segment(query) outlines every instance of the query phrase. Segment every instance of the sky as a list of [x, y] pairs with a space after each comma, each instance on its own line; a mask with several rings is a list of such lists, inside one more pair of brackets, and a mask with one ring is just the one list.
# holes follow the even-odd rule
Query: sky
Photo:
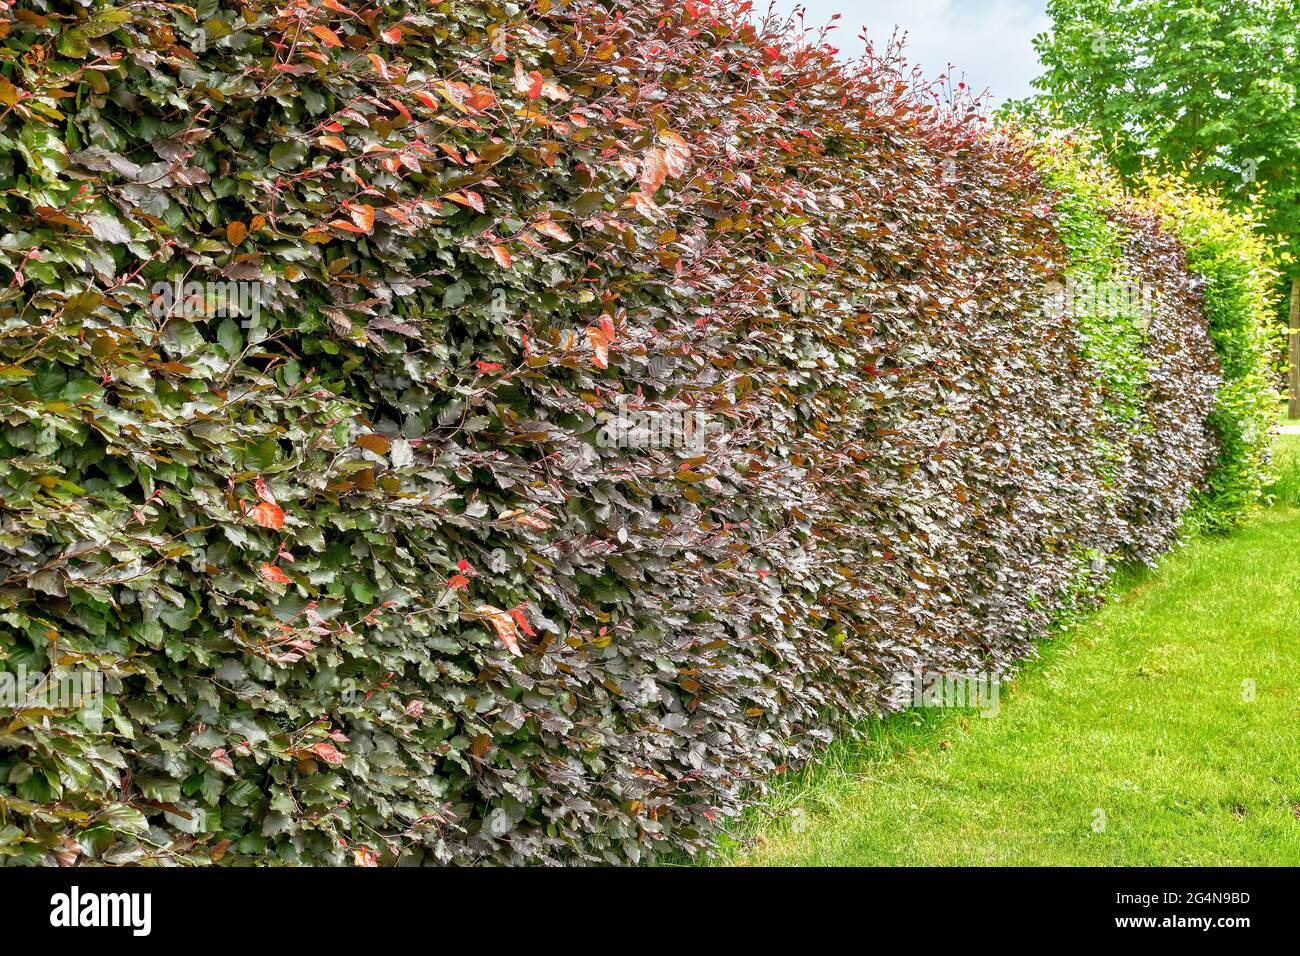
[[[847, 56], [861, 51], [860, 28], [865, 25], [873, 41], [886, 42], [896, 25], [908, 33], [906, 49], [909, 61], [919, 64], [928, 76], [938, 76], [952, 63], [955, 80], [964, 72], [968, 85], [977, 93], [987, 89], [993, 106], [1034, 93], [1029, 82], [1042, 71], [1031, 39], [1051, 26], [1045, 11], [1045, 0], [801, 0], [772, 0], [776, 9], [785, 14], [800, 6], [805, 8], [808, 26], [821, 26], [836, 12], [843, 14], [830, 41]], [[763, 10], [764, 2], [755, 0], [755, 11]]]

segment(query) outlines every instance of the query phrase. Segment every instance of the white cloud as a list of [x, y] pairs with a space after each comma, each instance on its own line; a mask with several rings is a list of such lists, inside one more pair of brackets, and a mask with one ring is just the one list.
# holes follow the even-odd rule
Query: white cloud
[[[883, 46], [896, 26], [907, 32], [907, 54], [909, 61], [919, 64], [928, 76], [941, 75], [951, 62], [956, 80], [964, 74], [967, 84], [977, 92], [987, 89], [994, 105], [1034, 93], [1029, 82], [1042, 71], [1031, 42], [1034, 36], [1049, 29], [1044, 0], [802, 0], [774, 0], [774, 8], [782, 13], [792, 12], [797, 6], [806, 9], [806, 24], [819, 27], [835, 13], [843, 14], [830, 40], [845, 55], [855, 55], [864, 47], [858, 36], [864, 25], [874, 45]], [[756, 0], [755, 9], [762, 9], [762, 0]]]

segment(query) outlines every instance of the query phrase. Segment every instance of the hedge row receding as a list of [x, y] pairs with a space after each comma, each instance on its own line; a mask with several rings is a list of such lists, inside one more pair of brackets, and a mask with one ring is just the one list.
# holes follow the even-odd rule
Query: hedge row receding
[[[1209, 419], [1220, 377], [1196, 282], [1177, 238], [1066, 155], [1057, 160], [986, 123], [964, 97], [942, 102], [890, 52], [845, 68], [827, 45], [748, 19], [746, 2], [537, 2], [525, 10], [480, 0], [360, 7], [344, 0], [146, 5], [29, 0], [0, 13], [0, 652], [7, 672], [103, 675], [103, 708], [11, 707], [0, 725], [0, 855], [16, 863], [421, 863], [625, 861], [704, 848], [762, 778], [808, 756], [839, 724], [887, 710], [913, 668], [1004, 673], [1109, 559], [1150, 559], [1171, 543], [1222, 448]], [[1093, 285], [1152, 291], [1141, 311], [1108, 320], [1075, 294]]]

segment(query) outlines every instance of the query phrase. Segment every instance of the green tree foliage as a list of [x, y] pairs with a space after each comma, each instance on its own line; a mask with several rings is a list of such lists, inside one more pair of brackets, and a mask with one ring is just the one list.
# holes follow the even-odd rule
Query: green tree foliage
[[1264, 207], [1263, 226], [1283, 239], [1282, 252], [1295, 256], [1300, 228], [1300, 6], [1292, 0], [1048, 0], [1054, 29], [1034, 41], [1047, 72], [1035, 83], [1047, 94], [1027, 106], [1054, 122], [1091, 128], [1121, 174], [1136, 182], [1148, 167], [1163, 173], [1184, 172], [1196, 182], [1211, 184], [1242, 206], [1257, 195]]

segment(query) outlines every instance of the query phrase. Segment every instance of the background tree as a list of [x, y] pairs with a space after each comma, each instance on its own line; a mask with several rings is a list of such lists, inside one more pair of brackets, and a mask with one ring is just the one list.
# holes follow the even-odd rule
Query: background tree
[[1278, 237], [1277, 251], [1291, 297], [1279, 289], [1279, 308], [1300, 289], [1300, 105], [1296, 84], [1300, 81], [1300, 3], [1289, 0], [1047, 0], [1054, 28], [1034, 41], [1046, 71], [1034, 84], [1045, 94], [1012, 107], [1018, 112], [1050, 116], [1060, 124], [1090, 126], [1122, 176], [1136, 180], [1145, 170], [1186, 172], [1193, 180], [1217, 186], [1224, 195], [1244, 204], [1258, 199], [1265, 226]]

